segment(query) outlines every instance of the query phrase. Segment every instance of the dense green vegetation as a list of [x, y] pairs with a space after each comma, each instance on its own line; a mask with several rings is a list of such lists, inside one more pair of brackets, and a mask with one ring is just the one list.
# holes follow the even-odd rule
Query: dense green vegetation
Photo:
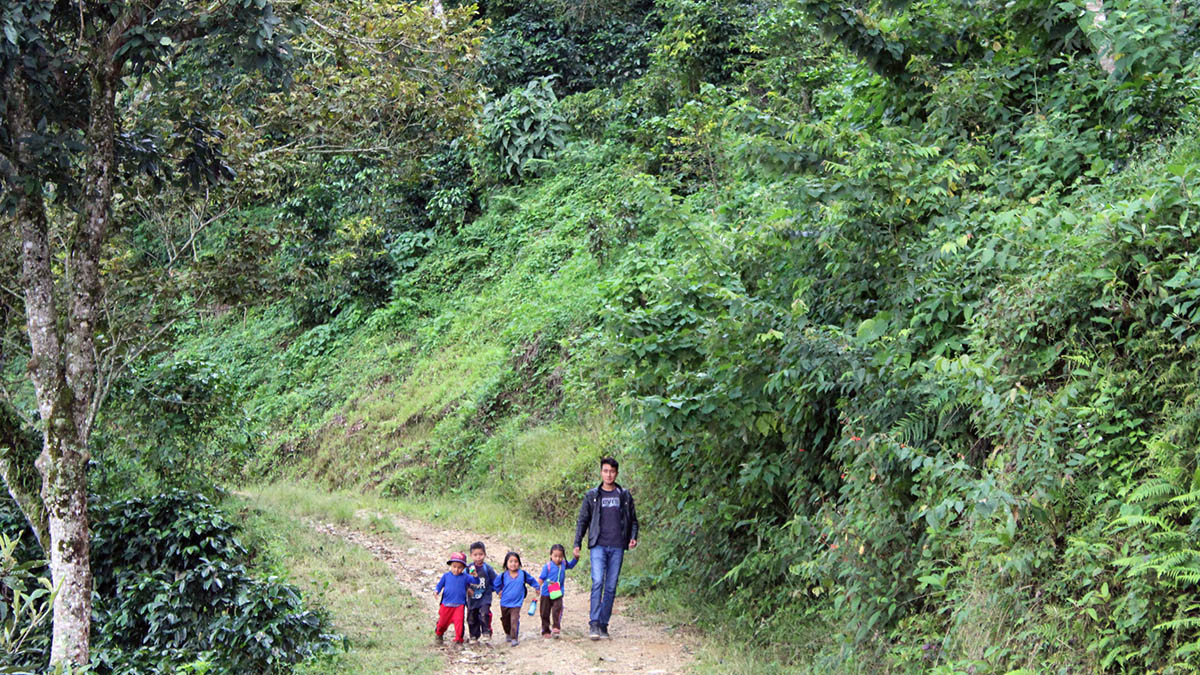
[[[153, 308], [143, 323], [162, 333], [117, 379], [94, 434], [93, 487], [113, 499], [285, 476], [397, 497], [485, 492], [525, 516], [559, 524], [569, 519], [602, 454], [616, 454], [639, 500], [647, 552], [626, 587], [725, 608], [712, 625], [762, 649], [763, 661], [820, 672], [1188, 671], [1200, 666], [1200, 558], [1193, 507], [1200, 499], [1197, 327], [1200, 323], [1196, 182], [1200, 175], [1200, 13], [1173, 0], [1074, 2], [772, 2], [549, 0], [450, 8], [445, 31], [457, 47], [394, 77], [393, 100], [435, 88], [450, 106], [413, 111], [401, 133], [393, 120], [355, 118], [327, 138], [251, 138], [252, 121], [226, 119], [242, 180], [215, 189], [206, 222], [178, 244], [189, 202], [171, 194], [160, 213], [130, 211], [108, 268]], [[294, 99], [242, 102], [278, 134], [305, 108], [304, 92], [339, 80], [315, 31]], [[348, 99], [369, 105], [373, 84], [344, 73]], [[348, 57], [361, 69], [380, 68], [370, 46], [351, 41]], [[10, 383], [22, 379], [21, 355], [0, 362]], [[389, 35], [413, 39], [416, 23], [394, 20]], [[301, 146], [283, 159], [250, 148]]]
[[[333, 634], [323, 613], [304, 606], [299, 590], [273, 575], [255, 576], [246, 568], [251, 558], [236, 536], [234, 524], [215, 506], [201, 496], [179, 491], [148, 498], [131, 498], [92, 505], [94, 572], [96, 597], [91, 672], [286, 672], [294, 663], [339, 652], [343, 646], [342, 637]], [[8, 672], [32, 672], [48, 648], [48, 626], [44, 622], [34, 625], [23, 640], [6, 643], [3, 663]], [[33, 595], [38, 587], [39, 565], [16, 561], [36, 559], [35, 547], [25, 542], [6, 562], [4, 584], [6, 601], [16, 592]], [[6, 533], [23, 530], [22, 515], [7, 504], [0, 513]], [[6, 629], [28, 627], [28, 623], [5, 612]]]

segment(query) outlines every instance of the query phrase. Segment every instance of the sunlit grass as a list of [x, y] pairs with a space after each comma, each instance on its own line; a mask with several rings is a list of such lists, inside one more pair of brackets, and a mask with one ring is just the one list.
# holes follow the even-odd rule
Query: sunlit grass
[[374, 495], [348, 491], [330, 492], [311, 484], [279, 482], [268, 485], [246, 487], [238, 492], [249, 496], [254, 504], [272, 513], [285, 514], [294, 520], [305, 519], [328, 522], [358, 530], [378, 533], [397, 545], [405, 544], [407, 539], [388, 516], [390, 502]]
[[283, 567], [289, 578], [330, 614], [336, 630], [348, 637], [350, 650], [337, 656], [303, 664], [295, 672], [310, 674], [356, 673], [369, 674], [400, 672], [416, 674], [438, 672], [443, 664], [440, 655], [425, 647], [432, 623], [417, 599], [398, 585], [387, 565], [362, 548], [318, 533], [297, 519], [297, 515], [335, 520], [353, 513], [361, 503], [348, 501], [340, 506], [343, 496], [312, 492], [304, 499], [294, 486], [272, 486], [254, 494], [244, 505], [246, 531], [277, 567]]

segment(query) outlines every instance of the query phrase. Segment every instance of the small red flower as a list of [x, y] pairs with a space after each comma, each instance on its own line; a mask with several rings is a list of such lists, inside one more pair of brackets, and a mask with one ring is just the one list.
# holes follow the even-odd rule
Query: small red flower
[[861, 438], [858, 436], [852, 436], [851, 435], [850, 440], [855, 441], [861, 441]]
[[835, 542], [835, 544], [831, 544], [830, 547], [831, 550], [835, 550], [839, 547], [838, 546]]
[[797, 451], [801, 452], [805, 452], [807, 451], [803, 448], [801, 448]]

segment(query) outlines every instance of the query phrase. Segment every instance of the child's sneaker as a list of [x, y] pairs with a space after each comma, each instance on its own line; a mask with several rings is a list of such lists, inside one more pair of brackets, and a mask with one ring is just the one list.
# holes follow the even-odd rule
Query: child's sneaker
[[550, 639], [551, 637], [551, 633], [542, 633], [541, 636], [544, 639]]
[[490, 643], [492, 637], [492, 633], [484, 633], [481, 638], [484, 643]]
[[434, 642], [434, 646], [439, 647], [444, 645], [444, 639], [442, 635], [435, 634]]
[[589, 631], [588, 635], [591, 640], [595, 641], [601, 639], [601, 632], [598, 624], [594, 623], [589, 624]]
[[553, 629], [552, 630], [552, 636], [554, 639], [558, 639], [561, 637], [561, 633], [560, 629], [556, 628], [555, 628]]

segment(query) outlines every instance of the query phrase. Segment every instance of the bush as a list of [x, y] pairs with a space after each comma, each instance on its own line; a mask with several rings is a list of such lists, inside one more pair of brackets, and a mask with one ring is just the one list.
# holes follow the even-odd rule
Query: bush
[[565, 95], [603, 87], [615, 87], [641, 74], [648, 64], [649, 42], [657, 28], [657, 15], [652, 9], [653, 3], [642, 0], [633, 3], [596, 0], [569, 3], [542, 0], [534, 2], [511, 3], [488, 3], [487, 15], [493, 22], [493, 28], [481, 47], [482, 65], [480, 81], [499, 96], [536, 78], [556, 77]]
[[[92, 666], [94, 673], [175, 673], [184, 662], [206, 663], [217, 672], [285, 672], [290, 664], [342, 648], [342, 638], [329, 633], [328, 620], [320, 612], [306, 608], [298, 589], [275, 577], [255, 578], [247, 568], [248, 553], [235, 536], [235, 527], [202, 495], [175, 490], [158, 496], [109, 502], [94, 497], [90, 516], [93, 522], [92, 557], [94, 592]], [[0, 662], [5, 665], [26, 665], [48, 661], [49, 626], [44, 624], [27, 644], [31, 647]], [[7, 534], [21, 531], [24, 521], [11, 502], [0, 506], [0, 523]], [[39, 568], [26, 564], [21, 569], [37, 575]], [[22, 555], [27, 560], [37, 560], [28, 548]]]
[[514, 89], [498, 100], [485, 103], [482, 114], [482, 140], [486, 154], [485, 165], [492, 175], [502, 180], [515, 180], [525, 175], [533, 161], [548, 157], [552, 151], [562, 147], [566, 128], [563, 117], [557, 108], [558, 101], [552, 85], [553, 77], [547, 76], [530, 81], [523, 87]]

